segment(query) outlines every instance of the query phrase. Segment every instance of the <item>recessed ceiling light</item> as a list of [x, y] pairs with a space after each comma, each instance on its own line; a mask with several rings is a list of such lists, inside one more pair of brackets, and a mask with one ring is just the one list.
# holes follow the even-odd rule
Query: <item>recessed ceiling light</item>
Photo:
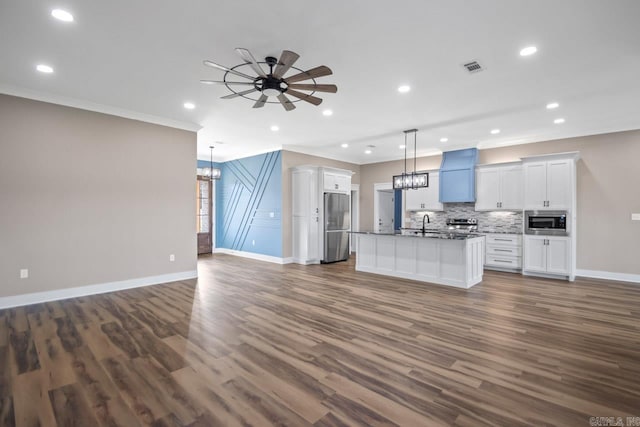
[[366, 151], [365, 149], [365, 154], [371, 154], [372, 152], [372, 150], [367, 149]]
[[406, 147], [406, 145], [402, 144], [403, 145], [399, 145], [399, 149], [405, 149]]
[[398, 92], [402, 93], [406, 93], [410, 91], [411, 89], [412, 88], [408, 85], [402, 85], [397, 88]]
[[494, 129], [489, 132], [492, 134], [498, 134], [500, 133], [500, 129]]
[[186, 102], [183, 104], [184, 108], [189, 109], [195, 109], [195, 104], [194, 104], [190, 102]]
[[61, 21], [68, 22], [73, 22], [74, 18], [72, 14], [64, 10], [60, 9], [56, 9], [52, 10], [51, 15], [55, 18]]
[[36, 68], [39, 72], [46, 73], [53, 73], [54, 71], [52, 67], [47, 65], [42, 64], [38, 64]]
[[444, 137], [440, 139], [440, 142], [444, 142], [443, 143], [448, 141], [448, 138]]
[[273, 125], [270, 127], [271, 131], [275, 131], [273, 132], [279, 131], [279, 126], [275, 125]]
[[529, 56], [535, 54], [537, 51], [537, 47], [533, 46], [529, 46], [520, 50], [520, 55], [523, 56]]
[[559, 103], [555, 102], [550, 102], [552, 103], [548, 103], [546, 106], [547, 109], [554, 109], [559, 107]]
[[349, 145], [346, 143], [342, 143], [344, 144], [341, 144], [342, 149], [343, 148], [347, 148]]
[[563, 118], [557, 118], [559, 119], [555, 119], [554, 122], [556, 124], [561, 124], [565, 122], [565, 119]]
[[322, 114], [325, 116], [331, 116], [333, 115], [333, 111], [329, 109], [327, 109], [322, 112]]

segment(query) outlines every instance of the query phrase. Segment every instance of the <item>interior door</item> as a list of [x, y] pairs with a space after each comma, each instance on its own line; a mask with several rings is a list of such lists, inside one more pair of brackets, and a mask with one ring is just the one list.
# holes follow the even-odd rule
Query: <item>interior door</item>
[[196, 189], [197, 193], [196, 220], [197, 218], [197, 253], [200, 254], [212, 253], [212, 181], [205, 177], [198, 177]]
[[378, 217], [376, 220], [377, 231], [383, 233], [393, 233], [394, 229], [394, 197], [393, 190], [378, 190]]

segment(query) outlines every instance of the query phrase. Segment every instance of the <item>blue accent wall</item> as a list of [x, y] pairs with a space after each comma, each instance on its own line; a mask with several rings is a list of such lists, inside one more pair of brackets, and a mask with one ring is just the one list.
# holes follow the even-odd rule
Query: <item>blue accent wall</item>
[[278, 151], [226, 162], [220, 163], [222, 177], [216, 184], [216, 247], [249, 252], [278, 257], [282, 257], [282, 165], [281, 152]]

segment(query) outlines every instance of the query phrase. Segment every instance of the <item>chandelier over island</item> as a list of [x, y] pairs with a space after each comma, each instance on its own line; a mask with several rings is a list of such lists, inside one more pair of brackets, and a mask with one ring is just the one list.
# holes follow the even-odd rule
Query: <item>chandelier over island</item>
[[[405, 152], [404, 161], [404, 172], [400, 175], [394, 175], [392, 181], [394, 190], [403, 190], [424, 188], [429, 186], [429, 174], [430, 173], [416, 170], [417, 147], [417, 129], [404, 130], [405, 140], [404, 148]], [[414, 142], [414, 163], [413, 172], [407, 173], [407, 143], [409, 134], [413, 134]]]

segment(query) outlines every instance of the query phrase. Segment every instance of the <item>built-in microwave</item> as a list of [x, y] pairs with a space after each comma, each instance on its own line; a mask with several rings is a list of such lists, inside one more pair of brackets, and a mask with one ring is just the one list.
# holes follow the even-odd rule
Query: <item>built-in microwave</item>
[[525, 212], [525, 219], [524, 230], [525, 234], [544, 235], [552, 235], [567, 236], [569, 233], [567, 211], [535, 211], [529, 210]]

